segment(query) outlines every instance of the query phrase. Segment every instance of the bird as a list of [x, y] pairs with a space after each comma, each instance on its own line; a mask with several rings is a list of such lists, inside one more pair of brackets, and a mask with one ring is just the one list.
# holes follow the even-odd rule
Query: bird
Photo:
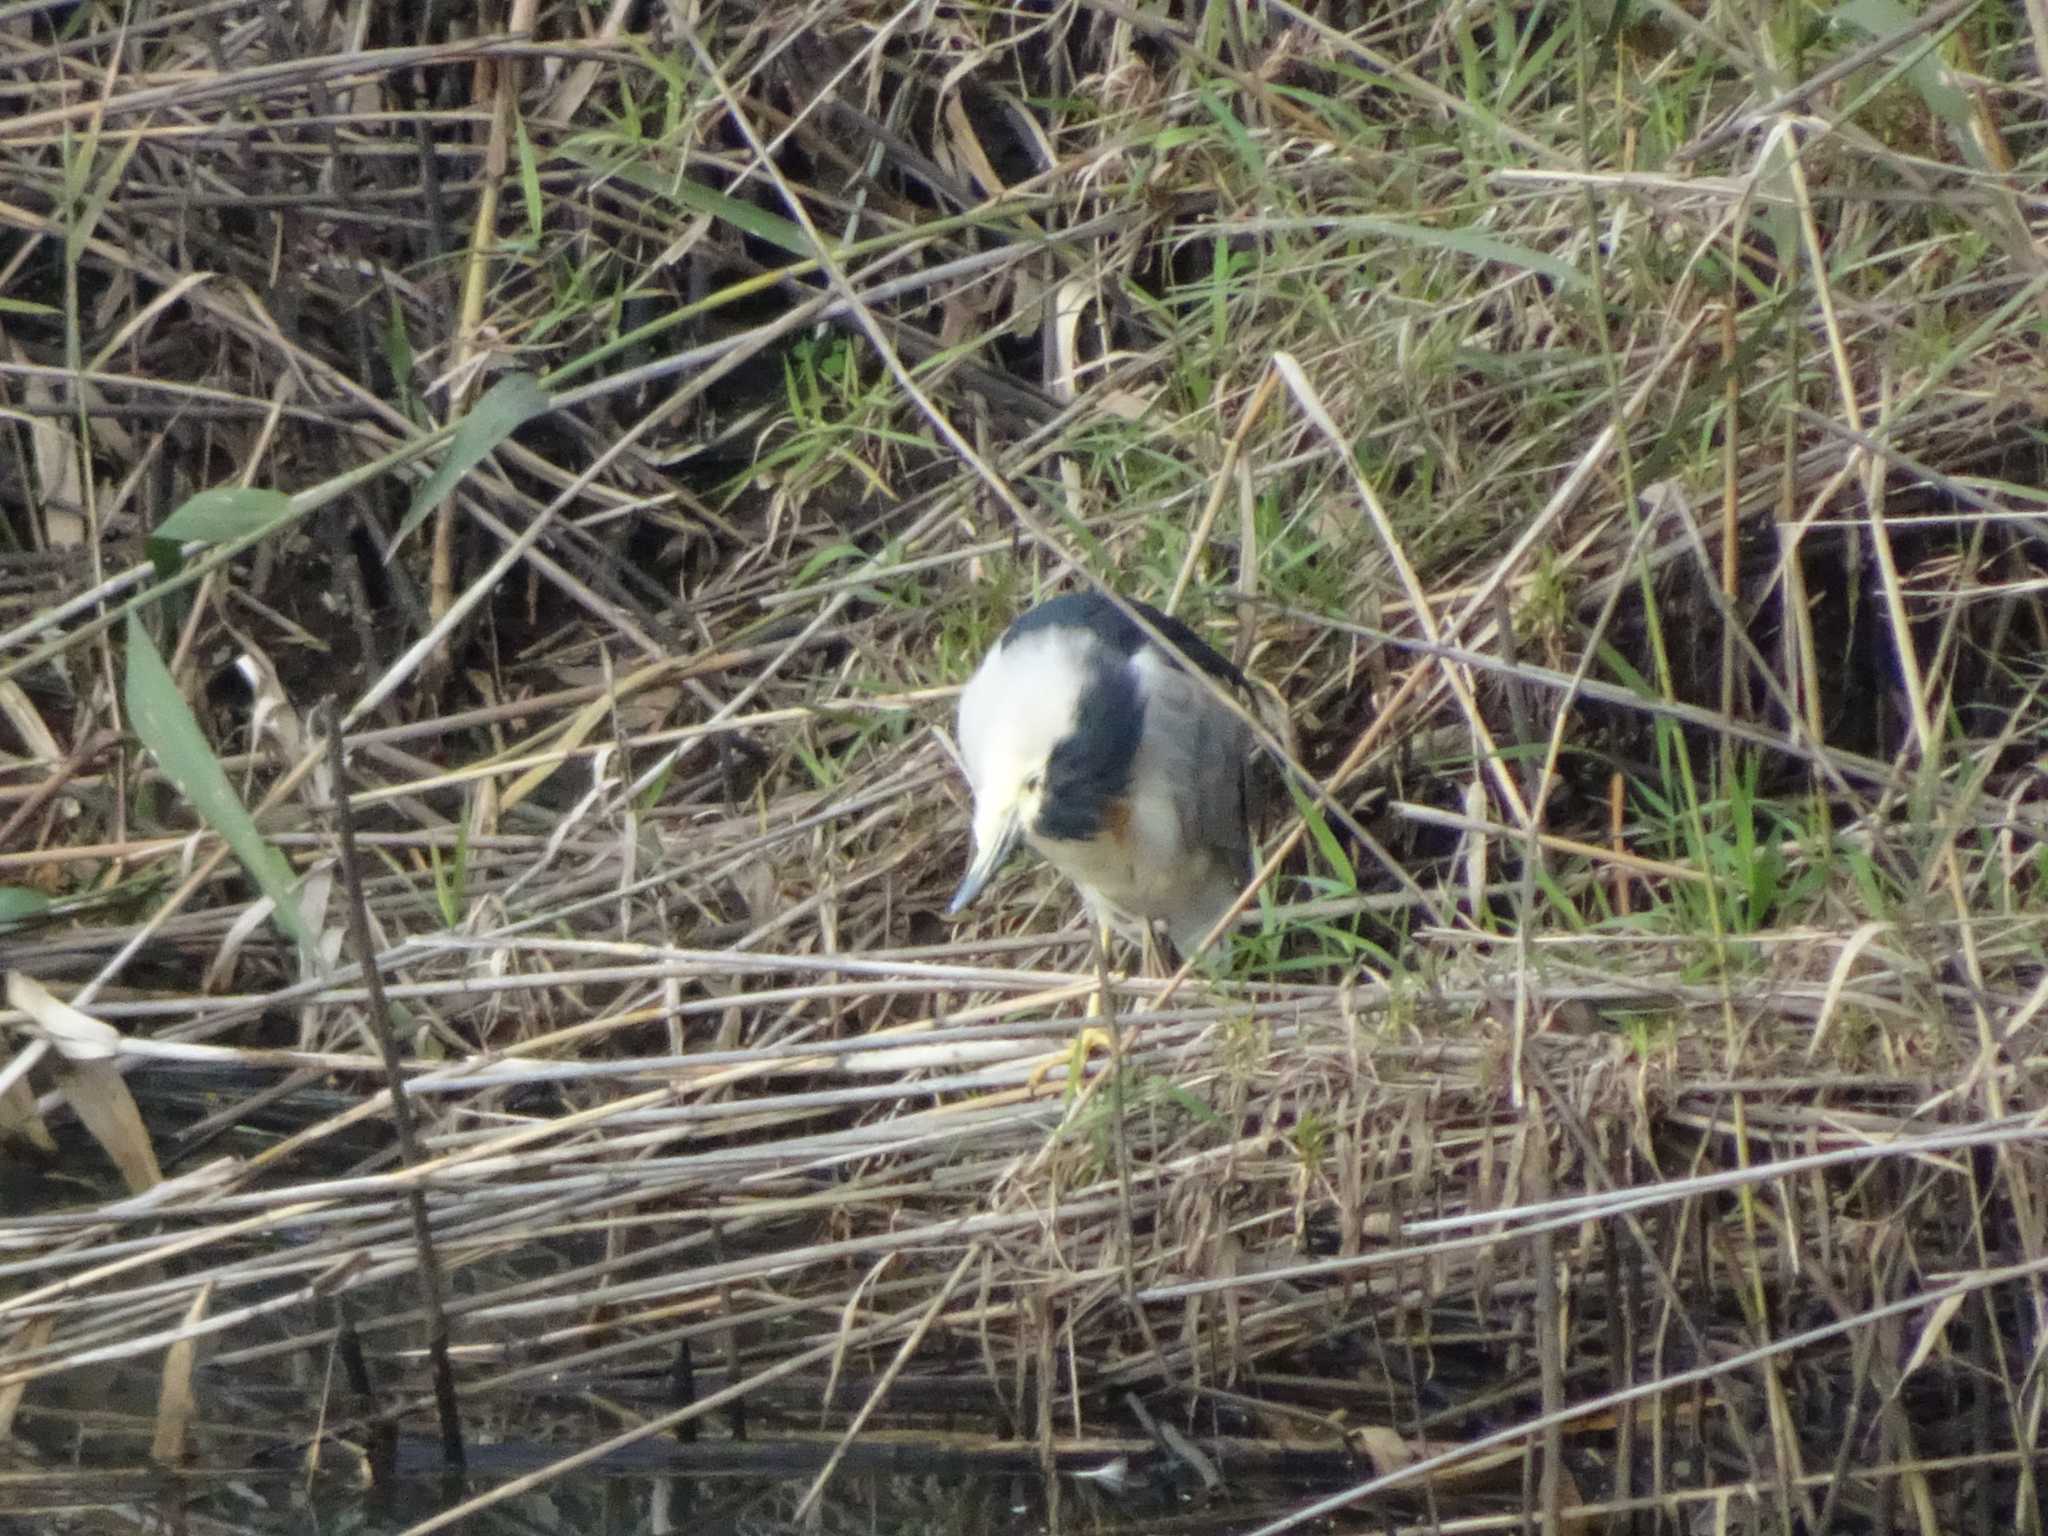
[[1225, 706], [1197, 672], [1239, 695], [1248, 689], [1244, 675], [1181, 621], [1141, 602], [1128, 603], [1170, 645], [1162, 646], [1108, 596], [1091, 590], [1052, 597], [1016, 618], [985, 657], [960, 696], [956, 740], [973, 799], [971, 859], [947, 912], [957, 916], [978, 897], [1021, 839], [1078, 887], [1105, 936], [1112, 917], [1162, 923], [1183, 959], [1192, 955], [1255, 874], [1247, 795], [1255, 738], [1244, 717]]

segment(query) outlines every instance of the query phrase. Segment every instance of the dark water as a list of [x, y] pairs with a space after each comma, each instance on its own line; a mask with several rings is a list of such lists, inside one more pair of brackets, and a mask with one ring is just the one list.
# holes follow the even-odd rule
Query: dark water
[[[623, 1536], [670, 1531], [696, 1536], [749, 1532], [981, 1533], [1243, 1532], [1298, 1506], [1319, 1490], [1265, 1480], [1216, 1494], [1192, 1478], [1135, 1472], [1116, 1479], [994, 1470], [962, 1471], [929, 1452], [927, 1471], [843, 1470], [833, 1477], [808, 1517], [803, 1506], [815, 1475], [766, 1475], [757, 1471], [575, 1473], [503, 1497], [440, 1528], [505, 1536]], [[252, 1536], [399, 1536], [511, 1481], [468, 1477], [451, 1486], [432, 1476], [399, 1478], [380, 1491], [365, 1490], [343, 1474], [256, 1468], [175, 1477], [144, 1465], [83, 1471], [30, 1466], [17, 1459], [0, 1477], [0, 1533], [45, 1536], [69, 1530], [231, 1531]]]

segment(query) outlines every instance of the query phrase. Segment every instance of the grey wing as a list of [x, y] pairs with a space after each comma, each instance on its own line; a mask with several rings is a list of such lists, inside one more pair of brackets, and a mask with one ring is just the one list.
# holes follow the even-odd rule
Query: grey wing
[[1159, 730], [1148, 720], [1147, 748], [1157, 745], [1176, 789], [1175, 800], [1183, 837], [1189, 845], [1202, 851], [1236, 892], [1254, 872], [1248, 820], [1247, 774], [1254, 741], [1247, 725], [1213, 696], [1204, 684], [1178, 671], [1156, 678], [1147, 700], [1148, 713], [1157, 710]]
[[1254, 872], [1247, 811], [1248, 754], [1253, 741], [1248, 727], [1194, 679], [1173, 670], [1153, 675], [1147, 695], [1143, 752], [1152, 758], [1146, 766], [1168, 785], [1184, 862], [1175, 880], [1172, 900], [1159, 912], [1178, 950], [1187, 955], [1231, 906]]

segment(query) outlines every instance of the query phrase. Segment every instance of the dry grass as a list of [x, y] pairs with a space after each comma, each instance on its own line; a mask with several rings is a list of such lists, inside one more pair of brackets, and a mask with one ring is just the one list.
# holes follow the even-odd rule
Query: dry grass
[[[778, 1511], [873, 1473], [888, 1427], [972, 1455], [1080, 1471], [1122, 1451], [1160, 1477], [1310, 1475], [1388, 1527], [1688, 1530], [2036, 1530], [2047, 1246], [2041, 1190], [2043, 488], [2039, 228], [2046, 34], [2010, 7], [1689, 8], [875, 7], [461, 5], [0, 9], [5, 555], [0, 560], [0, 949], [12, 978], [0, 1047], [0, 1421], [25, 1459], [15, 1507], [47, 1509], [56, 1446], [116, 1490], [148, 1459], [220, 1471], [306, 1447], [384, 1479], [434, 1418], [439, 1358], [476, 1466], [578, 1497], [566, 1472], [707, 1424], [804, 1454]], [[1224, 974], [1116, 980], [1117, 1059], [1068, 1055], [1096, 976], [1072, 896], [1042, 869], [1010, 871], [972, 926], [938, 917], [964, 856], [965, 802], [945, 744], [952, 690], [1011, 614], [1086, 579], [1179, 609], [1286, 701], [1300, 795], [1271, 828], [1272, 876]], [[1034, 1519], [1092, 1522], [1126, 1507], [1092, 1484], [1047, 1479]], [[1321, 1512], [1266, 1489], [1264, 1533]]]

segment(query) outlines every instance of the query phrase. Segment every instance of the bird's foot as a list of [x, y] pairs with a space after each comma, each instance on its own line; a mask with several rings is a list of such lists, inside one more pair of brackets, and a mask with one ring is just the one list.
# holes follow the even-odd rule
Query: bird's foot
[[1085, 1080], [1088, 1059], [1092, 1051], [1098, 1048], [1114, 1062], [1116, 1054], [1115, 1038], [1109, 1031], [1091, 1024], [1078, 1031], [1069, 1050], [1062, 1056], [1051, 1056], [1041, 1061], [1032, 1071], [1028, 1080], [1028, 1087], [1035, 1092], [1054, 1068], [1063, 1064], [1067, 1067], [1069, 1083], [1077, 1086]]

